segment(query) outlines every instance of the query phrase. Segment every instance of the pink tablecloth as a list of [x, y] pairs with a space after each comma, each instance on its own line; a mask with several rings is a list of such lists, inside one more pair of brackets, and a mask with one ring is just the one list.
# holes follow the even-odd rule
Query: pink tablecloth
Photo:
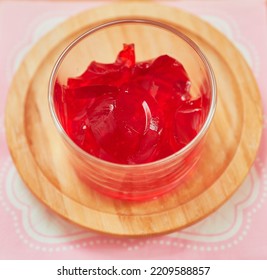
[[[9, 155], [5, 138], [4, 123], [4, 110], [7, 91], [13, 75], [21, 60], [30, 47], [45, 33], [57, 24], [70, 16], [88, 8], [106, 3], [101, 1], [79, 2], [47, 2], [35, 1], [27, 2], [0, 2], [0, 54], [1, 68], [0, 83], [1, 87], [0, 96], [0, 219], [0, 259], [144, 259], [267, 259], [267, 170], [266, 121], [267, 117], [265, 113], [263, 139], [259, 154], [246, 180], [236, 194], [222, 207], [215, 213], [197, 224], [179, 232], [159, 237], [137, 239], [115, 238], [86, 231], [63, 220], [49, 210], [35, 199], [21, 181]], [[164, 4], [182, 8], [198, 15], [205, 20], [210, 22], [229, 37], [241, 51], [253, 70], [262, 94], [264, 109], [266, 113], [267, 106], [267, 86], [266, 77], [267, 69], [266, 52], [267, 48], [266, 39], [266, 16], [265, 11], [266, 5], [264, 1], [164, 1]]]

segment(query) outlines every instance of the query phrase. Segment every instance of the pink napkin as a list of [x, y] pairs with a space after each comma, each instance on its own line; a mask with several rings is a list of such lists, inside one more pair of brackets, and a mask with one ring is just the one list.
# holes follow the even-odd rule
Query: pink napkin
[[34, 1], [28, 2], [0, 2], [0, 54], [1, 68], [0, 83], [1, 87], [0, 98], [0, 209], [0, 259], [7, 259], [267, 259], [267, 156], [267, 130], [266, 126], [267, 90], [266, 76], [267, 70], [266, 52], [267, 48], [266, 37], [266, 16], [265, 9], [266, 5], [264, 1], [157, 1], [166, 5], [170, 5], [184, 9], [197, 15], [211, 23], [232, 40], [242, 53], [253, 70], [262, 94], [263, 106], [265, 111], [264, 120], [263, 140], [256, 161], [242, 186], [228, 202], [212, 215], [200, 222], [184, 230], [159, 237], [135, 239], [110, 237], [87, 231], [65, 221], [53, 213], [39, 202], [28, 190], [21, 181], [9, 154], [5, 138], [4, 123], [4, 111], [7, 92], [14, 73], [25, 54], [41, 36], [68, 17], [86, 9], [105, 4], [111, 1], [67, 2]]

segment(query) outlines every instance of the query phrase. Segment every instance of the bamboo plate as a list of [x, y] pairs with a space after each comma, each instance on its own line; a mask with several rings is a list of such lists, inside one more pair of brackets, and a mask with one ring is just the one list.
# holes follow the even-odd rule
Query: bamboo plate
[[[27, 55], [15, 75], [8, 96], [6, 111], [6, 126], [7, 140], [15, 165], [28, 188], [45, 204], [61, 216], [88, 229], [105, 233], [126, 236], [138, 236], [160, 234], [184, 228], [202, 219], [220, 207], [240, 186], [247, 174], [255, 158], [261, 137], [262, 125], [262, 114], [260, 94], [252, 73], [245, 61], [233, 44], [214, 28], [195, 16], [173, 8], [146, 3], [120, 3], [89, 10], [69, 19], [42, 38]], [[171, 192], [157, 199], [145, 202], [129, 202], [111, 199], [94, 192], [79, 181], [66, 158], [63, 146], [50, 117], [47, 96], [49, 76], [56, 59], [67, 44], [77, 36], [92, 26], [110, 20], [134, 16], [143, 17], [162, 21], [176, 26], [195, 41], [207, 56], [213, 68], [217, 79], [218, 95], [218, 103], [215, 117], [208, 135], [199, 167], [188, 181]]]

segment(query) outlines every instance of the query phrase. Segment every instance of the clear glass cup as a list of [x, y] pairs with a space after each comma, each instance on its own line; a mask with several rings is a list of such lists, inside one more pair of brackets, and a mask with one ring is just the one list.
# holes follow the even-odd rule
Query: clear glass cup
[[[167, 192], [178, 186], [181, 181], [186, 179], [191, 170], [195, 167], [201, 155], [201, 148], [205, 140], [205, 136], [212, 121], [216, 105], [216, 88], [214, 74], [205, 56], [196, 44], [190, 39], [174, 27], [163, 23], [144, 19], [123, 19], [102, 24], [87, 31], [76, 39], [62, 52], [55, 65], [51, 75], [49, 86], [49, 104], [52, 118], [60, 135], [63, 139], [69, 153], [71, 163], [81, 180], [91, 187], [106, 195], [116, 198], [131, 200], [141, 200], [154, 198]], [[191, 94], [196, 95], [203, 91], [209, 100], [209, 107], [202, 127], [196, 137], [183, 148], [167, 157], [150, 163], [128, 165], [109, 162], [98, 158], [86, 152], [73, 142], [64, 129], [55, 108], [54, 89], [56, 80], [60, 82], [60, 86], [66, 86], [68, 77], [75, 77], [81, 75], [92, 61], [108, 63], [113, 62], [124, 43], [134, 43], [137, 56], [136, 61], [143, 61], [157, 57], [163, 54], [167, 54], [181, 62], [187, 72], [192, 84], [191, 89]]]

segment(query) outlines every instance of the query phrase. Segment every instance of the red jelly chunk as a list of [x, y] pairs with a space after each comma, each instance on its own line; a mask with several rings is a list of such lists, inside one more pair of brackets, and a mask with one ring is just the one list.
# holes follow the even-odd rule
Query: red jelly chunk
[[193, 99], [190, 94], [191, 83], [185, 70], [181, 63], [166, 54], [151, 60], [140, 62], [135, 61], [134, 44], [125, 45], [123, 50], [119, 53], [115, 62], [110, 64], [99, 63], [92, 61], [84, 73], [78, 77], [72, 77], [68, 79], [67, 86], [63, 86], [57, 81], [55, 85], [55, 103], [58, 116], [66, 132], [75, 143], [90, 154], [107, 161], [124, 164], [135, 164], [146, 163], [158, 160], [170, 155], [187, 145], [196, 135], [201, 128], [207, 115], [208, 99], [204, 94], [200, 94], [198, 98]]

